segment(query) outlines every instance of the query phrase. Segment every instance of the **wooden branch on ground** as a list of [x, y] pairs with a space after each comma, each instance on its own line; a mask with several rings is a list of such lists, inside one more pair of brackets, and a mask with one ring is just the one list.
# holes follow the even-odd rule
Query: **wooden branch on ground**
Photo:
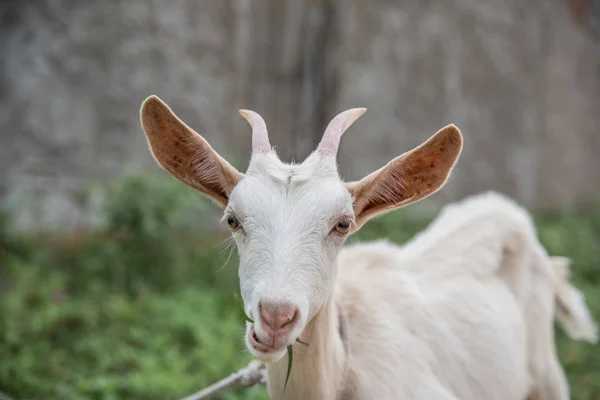
[[229, 376], [198, 392], [186, 397], [181, 400], [200, 400], [207, 399], [216, 394], [235, 385], [238, 385], [244, 387], [249, 387], [266, 381], [266, 367], [264, 363], [253, 360], [247, 367], [236, 372]]

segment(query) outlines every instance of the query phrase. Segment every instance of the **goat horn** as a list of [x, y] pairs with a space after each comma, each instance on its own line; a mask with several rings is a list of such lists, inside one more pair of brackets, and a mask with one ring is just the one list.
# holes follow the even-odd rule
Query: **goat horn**
[[252, 129], [252, 153], [262, 153], [267, 152], [271, 150], [271, 146], [269, 141], [266, 124], [263, 118], [257, 113], [253, 111], [249, 110], [242, 110], [244, 109], [238, 111], [248, 122]]
[[330, 122], [325, 131], [322, 139], [318, 146], [317, 151], [324, 155], [335, 155], [338, 149], [341, 137], [346, 130], [361, 116], [368, 110], [365, 108], [353, 108], [340, 113]]

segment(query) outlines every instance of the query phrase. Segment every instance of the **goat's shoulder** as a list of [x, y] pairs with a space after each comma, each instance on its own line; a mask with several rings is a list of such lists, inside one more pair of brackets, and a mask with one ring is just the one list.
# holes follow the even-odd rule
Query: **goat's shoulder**
[[374, 241], [364, 242], [360, 242], [345, 246], [340, 252], [337, 259], [338, 266], [341, 274], [349, 274], [358, 272], [362, 270], [389, 268], [396, 268], [398, 264], [398, 256], [400, 247], [386, 239], [380, 239]]

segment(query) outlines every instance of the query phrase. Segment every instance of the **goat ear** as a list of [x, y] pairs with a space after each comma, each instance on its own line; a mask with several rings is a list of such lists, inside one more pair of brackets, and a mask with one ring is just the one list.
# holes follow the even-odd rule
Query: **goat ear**
[[215, 152], [206, 140], [180, 120], [162, 100], [153, 95], [149, 97], [143, 102], [140, 113], [142, 126], [145, 132], [151, 152], [159, 165], [177, 179], [206, 194], [223, 208], [227, 205], [231, 191], [243, 175]]
[[384, 167], [372, 173], [359, 181], [345, 184], [353, 197], [356, 220], [356, 229], [360, 228], [365, 222], [377, 215], [421, 200], [436, 192], [445, 184], [462, 150], [462, 135], [456, 126], [448, 125], [440, 130], [423, 144], [391, 161]]

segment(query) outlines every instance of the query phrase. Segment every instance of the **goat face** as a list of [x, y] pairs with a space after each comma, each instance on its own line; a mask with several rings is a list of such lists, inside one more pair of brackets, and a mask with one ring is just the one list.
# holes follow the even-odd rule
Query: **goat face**
[[462, 135], [452, 124], [444, 128], [422, 145], [396, 158], [383, 167], [357, 182], [345, 183], [339, 179], [335, 157], [342, 133], [366, 110], [354, 109], [343, 112], [331, 121], [318, 148], [301, 164], [284, 164], [270, 147], [265, 123], [259, 115], [251, 111], [240, 111], [252, 126], [253, 155], [246, 173], [239, 172], [213, 150], [205, 139], [191, 129], [172, 113], [168, 106], [155, 96], [151, 96], [142, 104], [141, 121], [152, 153], [159, 165], [176, 178], [206, 194], [224, 209], [224, 219], [230, 227], [240, 255], [239, 277], [245, 312], [255, 321], [247, 326], [246, 341], [250, 352], [263, 361], [274, 362], [284, 355], [286, 347], [298, 338], [309, 320], [325, 306], [332, 294], [335, 278], [335, 258], [346, 237], [375, 215], [421, 200], [441, 188], [446, 181], [462, 149]]
[[239, 275], [242, 295], [247, 313], [254, 321], [254, 325], [248, 327], [247, 339], [250, 350], [259, 358], [266, 361], [276, 360], [284, 354], [286, 346], [292, 343], [300, 334], [305, 325], [326, 303], [332, 293], [335, 271], [335, 257], [354, 223], [354, 215], [350, 193], [338, 177], [334, 164], [315, 153], [300, 165], [287, 165], [280, 162], [273, 153], [254, 156], [245, 176], [233, 190], [223, 218], [230, 224], [237, 246], [240, 259]]

